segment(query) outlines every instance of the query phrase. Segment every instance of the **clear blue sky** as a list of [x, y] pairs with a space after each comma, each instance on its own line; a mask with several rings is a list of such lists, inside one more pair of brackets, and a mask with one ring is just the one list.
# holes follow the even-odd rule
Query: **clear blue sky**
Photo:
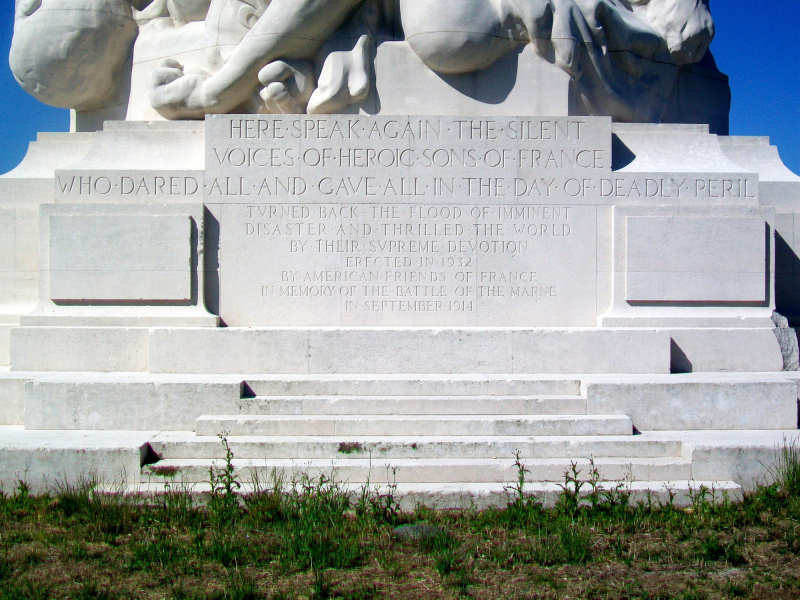
[[[717, 25], [717, 36], [712, 48], [720, 69], [730, 76], [733, 95], [731, 130], [732, 135], [768, 135], [778, 147], [785, 163], [796, 173], [800, 173], [800, 46], [798, 42], [800, 26], [800, 3], [796, 0], [712, 0], [712, 9]], [[0, 163], [0, 174], [17, 165], [24, 155], [29, 141], [34, 139], [37, 131], [66, 131], [70, 125], [68, 112], [43, 105], [22, 91], [11, 76], [7, 61], [13, 26], [13, 2], [4, 0], [0, 9], [0, 112], [2, 116]]]

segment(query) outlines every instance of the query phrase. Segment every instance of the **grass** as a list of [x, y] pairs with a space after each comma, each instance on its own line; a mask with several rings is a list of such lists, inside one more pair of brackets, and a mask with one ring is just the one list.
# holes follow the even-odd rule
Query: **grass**
[[689, 509], [653, 502], [633, 504], [624, 488], [601, 489], [590, 465], [588, 482], [581, 483], [577, 466], [566, 474], [556, 507], [546, 509], [525, 492], [525, 465], [518, 459], [519, 481], [509, 489], [508, 506], [490, 510], [431, 511], [421, 507], [412, 513], [399, 512], [392, 487], [381, 495], [366, 489], [358, 494], [326, 476], [284, 482], [275, 473], [268, 482], [257, 482], [255, 493], [243, 494], [231, 465], [235, 458], [223, 438], [228, 457], [224, 465], [209, 474], [213, 492], [203, 500], [165, 478], [165, 493], [147, 498], [98, 492], [97, 482], [88, 479], [36, 498], [24, 484], [0, 498], [0, 599], [123, 599], [136, 598], [269, 600], [339, 598], [359, 599], [510, 598], [671, 599], [800, 598], [800, 454], [795, 447], [785, 447], [772, 471], [775, 484], [761, 486], [738, 502], [714, 496], [713, 490], [698, 490]]

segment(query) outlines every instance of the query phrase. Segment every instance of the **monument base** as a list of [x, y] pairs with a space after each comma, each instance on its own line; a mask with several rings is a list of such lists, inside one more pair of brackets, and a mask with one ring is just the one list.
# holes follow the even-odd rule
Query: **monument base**
[[[521, 374], [653, 374], [707, 372], [774, 372], [783, 370], [783, 357], [772, 328], [579, 328], [561, 329], [463, 328], [214, 328], [209, 317], [197, 317], [208, 326], [197, 328], [190, 318], [183, 327], [140, 327], [133, 319], [127, 327], [114, 326], [112, 318], [73, 318], [54, 327], [51, 320], [36, 316], [23, 318], [23, 325], [10, 331], [13, 344], [11, 366], [14, 371], [111, 372], [142, 372], [169, 374], [245, 374], [249, 373], [308, 374], [441, 374], [498, 373]], [[141, 325], [153, 324], [153, 317], [141, 319]], [[175, 321], [175, 314], [163, 320]]]
[[[233, 452], [237, 475], [246, 483], [269, 481], [274, 470], [289, 480], [304, 473], [314, 476], [322, 471], [353, 487], [394, 483], [406, 504], [421, 501], [431, 507], [504, 505], [508, 498], [503, 489], [516, 481], [516, 452], [529, 471], [530, 489], [551, 500], [573, 461], [587, 478], [590, 458], [604, 482], [624, 482], [635, 495], [677, 493], [679, 498], [700, 485], [734, 494], [766, 479], [765, 465], [774, 464], [781, 446], [798, 442], [798, 374], [751, 375], [729, 374], [595, 376], [433, 375], [294, 375], [208, 376], [16, 373], [3, 375], [1, 389], [8, 422], [25, 421], [25, 427], [1, 426], [2, 480], [7, 487], [22, 479], [36, 490], [94, 475], [110, 487], [120, 485], [132, 492], [158, 492], [181, 481], [199, 492], [207, 488], [208, 468], [225, 458], [219, 435], [225, 435]], [[173, 431], [162, 431], [166, 421]]]
[[[697, 125], [620, 125], [602, 117], [346, 117], [214, 117], [203, 123], [109, 123], [95, 134], [41, 137], [19, 169], [0, 179], [0, 213], [13, 216], [15, 235], [0, 238], [1, 277], [14, 284], [0, 289], [0, 378], [0, 482], [8, 491], [20, 478], [37, 490], [93, 474], [109, 485], [120, 482], [130, 491], [159, 492], [169, 480], [204, 487], [209, 465], [224, 458], [218, 434], [227, 435], [240, 476], [333, 472], [353, 486], [396, 481], [404, 501], [441, 506], [504, 504], [504, 487], [516, 480], [515, 452], [530, 471], [530, 489], [551, 499], [573, 460], [587, 477], [590, 458], [607, 484], [626, 479], [635, 497], [672, 488], [682, 499], [701, 484], [734, 494], [766, 477], [781, 445], [798, 441], [798, 373], [781, 372], [797, 363], [788, 323], [776, 334], [773, 310], [796, 319], [794, 223], [800, 211], [800, 184], [762, 139], [721, 139]], [[312, 140], [251, 139], [250, 133], [299, 130]], [[386, 148], [386, 165], [371, 166], [367, 158]]]

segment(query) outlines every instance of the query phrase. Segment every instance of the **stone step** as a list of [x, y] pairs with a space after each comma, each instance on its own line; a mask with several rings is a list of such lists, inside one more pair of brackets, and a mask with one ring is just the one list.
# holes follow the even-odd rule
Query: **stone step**
[[531, 416], [509, 415], [477, 415], [461, 416], [421, 415], [406, 416], [388, 415], [340, 415], [306, 416], [283, 415], [279, 416], [233, 415], [223, 416], [202, 416], [197, 420], [196, 433], [201, 436], [210, 436], [224, 434], [231, 436], [276, 436], [299, 435], [324, 436], [336, 435], [347, 436], [390, 436], [403, 435], [426, 436], [469, 435], [490, 436], [545, 435], [568, 436], [595, 435], [631, 435], [633, 431], [632, 421], [624, 415], [597, 416], [593, 415], [561, 415]]
[[[402, 374], [408, 377], [429, 375], [513, 374], [517, 376], [593, 374], [670, 374], [670, 332], [665, 329], [571, 327], [567, 328], [475, 326], [481, 323], [473, 321], [470, 327], [372, 327], [295, 326], [203, 328], [151, 328], [147, 336], [150, 373], [191, 374], [259, 374], [283, 375]], [[37, 345], [49, 340], [50, 347], [69, 351], [66, 331], [44, 331], [40, 328], [22, 328], [16, 334], [18, 340], [24, 340], [25, 353], [15, 352], [15, 370], [61, 369], [68, 357], [60, 356], [47, 362], [36, 355]], [[71, 365], [73, 370], [92, 370], [91, 364], [113, 350], [114, 345], [102, 344], [95, 338], [94, 346], [85, 346], [87, 353]]]
[[419, 396], [397, 397], [369, 396], [263, 396], [241, 399], [240, 414], [253, 415], [361, 415], [365, 414], [380, 415], [508, 415], [512, 414], [535, 415], [585, 415], [587, 411], [587, 400], [581, 396], [565, 395], [550, 395], [538, 397], [520, 396], [499, 397], [489, 396]]
[[549, 396], [560, 395], [577, 396], [581, 394], [581, 380], [573, 377], [536, 377], [513, 375], [417, 375], [413, 376], [393, 375], [336, 376], [328, 375], [303, 376], [245, 377], [245, 386], [253, 396], [452, 396]]
[[[305, 475], [313, 479], [324, 473], [338, 481], [351, 484], [378, 483], [512, 483], [518, 481], [519, 471], [513, 459], [409, 459], [345, 458], [340, 459], [279, 460], [247, 459], [233, 461], [237, 477], [244, 482], [251, 482], [256, 475], [260, 482], [268, 483], [276, 472], [287, 482]], [[605, 458], [593, 460], [599, 479], [613, 481], [646, 481], [691, 480], [691, 462], [682, 458], [613, 459]], [[167, 459], [143, 469], [143, 482], [151, 481], [155, 477], [162, 477], [185, 483], [209, 482], [209, 469], [223, 467], [224, 461], [215, 459]], [[573, 465], [579, 470], [578, 479], [587, 481], [591, 476], [591, 463], [585, 459], [531, 459], [523, 461], [526, 471], [526, 480], [533, 482], [565, 482], [565, 474], [570, 473]]]
[[[681, 457], [683, 443], [672, 440], [649, 440], [639, 436], [561, 437], [500, 436], [478, 437], [474, 436], [412, 437], [327, 437], [286, 436], [282, 437], [229, 437], [228, 443], [236, 459], [322, 459], [371, 457], [396, 459], [415, 458], [512, 458], [519, 451], [521, 458], [568, 458], [572, 459], [599, 458], [654, 458]], [[195, 436], [192, 432], [167, 432], [150, 441], [150, 446], [157, 455], [165, 459], [219, 459], [224, 457], [224, 449], [218, 437]]]
[[[469, 509], [478, 510], [494, 507], [504, 507], [515, 497], [513, 490], [506, 484], [489, 483], [465, 485], [461, 484], [413, 484], [398, 484], [391, 493], [398, 501], [401, 510], [412, 511], [421, 506], [433, 509]], [[665, 505], [671, 502], [675, 507], [689, 507], [701, 489], [708, 490], [708, 501], [718, 503], [727, 498], [733, 501], [741, 500], [743, 495], [741, 486], [733, 481], [691, 481], [687, 480], [665, 481], [627, 481], [620, 491], [627, 494], [632, 505], [650, 502]], [[563, 492], [560, 482], [531, 482], [524, 485], [523, 492], [532, 496], [546, 507], [552, 507]], [[598, 483], [598, 489], [613, 490], [619, 488], [619, 481], [603, 481]], [[375, 493], [390, 493], [387, 485], [374, 487]], [[581, 489], [581, 496], [591, 491], [587, 485]]]
[[[396, 483], [391, 490], [386, 484], [369, 486], [374, 494], [386, 495], [390, 493], [403, 511], [412, 512], [422, 505], [432, 510], [465, 509], [480, 510], [491, 508], [504, 507], [515, 498], [514, 490], [506, 483], [475, 483], [467, 485], [460, 483]], [[677, 507], [689, 507], [701, 489], [707, 490], [707, 501], [718, 503], [727, 498], [733, 501], [742, 500], [742, 489], [740, 485], [732, 481], [637, 481], [624, 484], [622, 492], [628, 494], [631, 504], [644, 503], [667, 504], [671, 502]], [[531, 496], [545, 506], [553, 506], [562, 492], [561, 484], [553, 482], [529, 482], [522, 488], [526, 496]], [[168, 481], [159, 477], [152, 477], [149, 481], [129, 490], [146, 496], [162, 494]], [[185, 490], [198, 495], [210, 493], [209, 482], [182, 485], [170, 484], [171, 489]], [[246, 495], [263, 491], [265, 487], [263, 482], [257, 487], [251, 483], [244, 483], [238, 493]], [[354, 503], [360, 495], [360, 486], [345, 486]], [[598, 483], [598, 488], [607, 490], [618, 488], [619, 482], [603, 481]], [[582, 496], [590, 491], [587, 485], [581, 491]], [[109, 491], [117, 491], [112, 486]]]

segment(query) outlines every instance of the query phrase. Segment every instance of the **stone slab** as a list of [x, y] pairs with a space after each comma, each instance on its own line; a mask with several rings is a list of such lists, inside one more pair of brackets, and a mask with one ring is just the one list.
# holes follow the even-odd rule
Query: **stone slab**
[[783, 370], [784, 363], [780, 345], [777, 341], [774, 329], [735, 329], [697, 328], [670, 329], [672, 340], [672, 372], [677, 373], [708, 372], [737, 372], [746, 373], [779, 372]]
[[[60, 203], [41, 206], [41, 238], [48, 241], [51, 237], [51, 222], [107, 224], [124, 228], [133, 224], [137, 229], [104, 240], [105, 233], [90, 233], [97, 243], [93, 251], [70, 249], [71, 231], [61, 231], [67, 255], [74, 265], [90, 276], [87, 280], [76, 280], [70, 271], [63, 271], [63, 258], [51, 257], [50, 242], [43, 243], [40, 250], [39, 301], [20, 318], [22, 326], [41, 327], [96, 327], [100, 338], [106, 328], [132, 328], [161, 326], [217, 326], [220, 319], [207, 311], [204, 304], [204, 209], [202, 204], [179, 203], [175, 204], [81, 204]], [[51, 287], [51, 272], [62, 275], [61, 284], [71, 288], [88, 283], [96, 289], [72, 290], [66, 295], [79, 297], [54, 302]], [[57, 361], [50, 366], [35, 366], [36, 370], [59, 370]], [[87, 366], [86, 370], [107, 370], [103, 368]], [[142, 370], [137, 367], [118, 370]]]
[[[220, 315], [229, 326], [594, 326], [597, 315], [597, 208], [592, 206], [478, 205], [453, 205], [443, 206], [364, 203], [344, 203], [309, 206], [302, 204], [226, 206], [221, 211]], [[281, 216], [260, 216], [274, 209], [286, 212]]]
[[158, 327], [217, 327], [221, 324], [219, 318], [209, 313], [202, 306], [148, 305], [102, 305], [102, 313], [97, 305], [81, 305], [59, 306], [57, 310], [49, 311], [39, 311], [20, 317], [20, 325], [32, 327], [112, 327], [116, 328], [135, 327], [145, 328]]
[[499, 329], [346, 328], [188, 329], [153, 329], [150, 333], [150, 371], [154, 373], [216, 373], [333, 374], [426, 373], [430, 374], [499, 373], [514, 374], [625, 373], [668, 373], [670, 363], [670, 339], [667, 331], [619, 329]]
[[148, 329], [131, 327], [114, 328], [110, 327], [17, 327], [11, 330], [11, 369], [17, 371], [53, 371], [74, 372], [79, 371], [114, 372], [143, 372], [148, 370]]
[[586, 399], [578, 396], [549, 396], [534, 398], [525, 397], [435, 396], [419, 396], [391, 397], [366, 395], [357, 397], [340, 396], [268, 397], [242, 398], [242, 413], [254, 415], [332, 415], [336, 414], [411, 415], [461, 415], [468, 414], [483, 415], [518, 414], [531, 415], [586, 414]]
[[635, 428], [642, 431], [697, 430], [783, 430], [796, 429], [798, 424], [798, 397], [796, 384], [791, 381], [770, 380], [742, 377], [729, 379], [700, 375], [676, 375], [669, 377], [637, 377], [593, 380], [589, 377], [583, 384], [590, 414], [622, 414], [631, 417]]
[[[237, 477], [250, 484], [257, 475], [260, 481], [268, 481], [274, 471], [283, 476], [284, 481], [291, 481], [306, 473], [313, 481], [322, 474], [349, 485], [358, 485], [381, 482], [387, 478], [398, 483], [459, 483], [466, 484], [494, 482], [516, 483], [517, 469], [512, 459], [397, 459], [389, 461], [382, 459], [360, 459], [346, 458], [337, 461], [321, 460], [292, 461], [270, 460], [242, 460], [236, 469]], [[658, 481], [689, 480], [691, 476], [691, 464], [683, 459], [631, 459], [627, 462], [616, 459], [596, 459], [593, 464], [602, 481]], [[161, 461], [144, 469], [143, 482], [150, 482], [166, 473], [187, 484], [208, 482], [209, 468], [222, 466], [221, 461], [195, 459], [191, 460], [174, 459]], [[591, 464], [586, 460], [571, 461], [563, 459], [530, 459], [525, 462], [531, 482], [561, 482], [574, 464], [578, 467], [580, 480], [589, 481]]]
[[[423, 506], [431, 510], [482, 510], [490, 508], [505, 508], [514, 498], [507, 483], [410, 483], [396, 484], [384, 483], [372, 481], [370, 487], [376, 494], [386, 494], [391, 491], [397, 499], [400, 511], [411, 513]], [[624, 483], [623, 488], [629, 495], [631, 505], [653, 503], [670, 504], [679, 508], [686, 508], [693, 505], [693, 500], [701, 490], [707, 490], [709, 502], [720, 503], [724, 500], [739, 501], [743, 495], [741, 486], [733, 481], [680, 481], [639, 481], [631, 483]], [[563, 483], [547, 482], [527, 482], [524, 491], [546, 507], [554, 507], [562, 493]], [[147, 497], [163, 493], [165, 488], [165, 480], [159, 477], [132, 487], [131, 491]], [[210, 492], [210, 484], [203, 482], [188, 486], [194, 494], [207, 496]], [[263, 489], [263, 485], [244, 484], [241, 490], [243, 494], [252, 493]], [[617, 490], [620, 482], [599, 482], [599, 489]], [[357, 500], [361, 486], [349, 486], [353, 500]], [[590, 490], [586, 485], [580, 494], [587, 494]]]
[[769, 299], [767, 263], [766, 224], [758, 218], [672, 217], [627, 217], [627, 302], [646, 302], [763, 303]]
[[[384, 459], [407, 458], [513, 458], [518, 451], [521, 457], [542, 459], [561, 458], [585, 459], [590, 458], [682, 458], [682, 442], [673, 440], [644, 439], [640, 436], [531, 437], [527, 436], [406, 436], [359, 436], [355, 437], [337, 436], [320, 437], [308, 436], [292, 436], [256, 437], [238, 436], [227, 440], [237, 459], [311, 459], [362, 458], [371, 456]], [[223, 459], [226, 453], [218, 437], [197, 436], [190, 432], [162, 432], [148, 442], [154, 452], [162, 458], [177, 459]]]
[[239, 410], [241, 382], [144, 381], [116, 380], [107, 381], [89, 380], [68, 381], [44, 377], [28, 383], [25, 389], [25, 424], [27, 428], [41, 430], [126, 430], [130, 431], [167, 430], [193, 430], [197, 418], [204, 414]]
[[[632, 197], [659, 197], [681, 200], [681, 204], [705, 199], [707, 204], [720, 204], [722, 200], [726, 200], [725, 204], [744, 204], [757, 205], [758, 179], [755, 172], [734, 162], [727, 156], [716, 135], [709, 135], [709, 127], [705, 124], [667, 124], [615, 123], [612, 130], [615, 135], [615, 175], [625, 182], [626, 187], [639, 179], [638, 183], [643, 183]], [[660, 195], [658, 187], [663, 192], [671, 192], [669, 196]]]
[[[438, 114], [495, 116], [500, 115], [561, 115], [576, 114], [574, 92], [568, 74], [539, 56], [528, 46], [521, 51], [508, 53], [492, 65], [477, 72], [460, 75], [438, 74], [428, 69], [405, 42], [384, 42], [377, 45], [375, 61], [375, 90], [360, 108], [370, 114], [401, 115], [405, 114], [418, 115]], [[430, 98], [436, 98], [436, 102], [430, 102]]]
[[[775, 216], [772, 209], [752, 206], [714, 205], [696, 206], [677, 202], [668, 206], [652, 203], [638, 205], [617, 205], [614, 209], [613, 305], [611, 309], [599, 317], [598, 321], [604, 326], [615, 327], [713, 328], [774, 328], [771, 319], [773, 309], [774, 253], [773, 244], [767, 240], [773, 228]], [[761, 221], [763, 229], [754, 244], [764, 246], [760, 270], [763, 276], [763, 292], [759, 295], [760, 301], [731, 301], [706, 299], [630, 300], [628, 274], [638, 272], [628, 264], [629, 253], [628, 222], [639, 218], [645, 219], [644, 223], [670, 222], [696, 219], [726, 222], [752, 223], [755, 232], [755, 221]], [[679, 263], [668, 267], [688, 276], [684, 286], [695, 285], [723, 298], [717, 283], [720, 279], [735, 290], [740, 285], [730, 273], [725, 273], [726, 265], [716, 272], [710, 271], [708, 265], [692, 271]], [[688, 247], [699, 247], [700, 261], [711, 253], [703, 249], [707, 243], [701, 233], [700, 241], [692, 241]], [[643, 250], [639, 257], [669, 263], [670, 257], [659, 258], [656, 252]], [[684, 290], [680, 284], [670, 286], [672, 296], [659, 295], [660, 298], [681, 297]], [[653, 291], [658, 292], [664, 285], [659, 278], [651, 278]], [[687, 250], [679, 250], [684, 241], [680, 238], [669, 242], [663, 252], [671, 243], [678, 247], [677, 257]], [[721, 249], [728, 248], [731, 242], [719, 234]], [[712, 269], [722, 263], [717, 256], [710, 263]], [[651, 272], [669, 272], [663, 268], [659, 269], [655, 264]], [[752, 265], [756, 263], [755, 254], [751, 254]], [[637, 243], [645, 243], [641, 235]], [[739, 262], [734, 251], [734, 263]], [[692, 256], [689, 263], [698, 259]]]
[[[600, 188], [600, 179], [611, 174], [611, 121], [603, 117], [461, 117], [427, 116], [362, 117], [354, 115], [305, 116], [273, 115], [260, 117], [240, 115], [208, 115], [206, 122], [206, 204], [279, 204], [282, 197], [293, 196], [311, 204], [326, 204], [333, 195], [360, 200], [385, 196], [404, 204], [419, 204], [422, 197], [436, 204], [493, 197], [548, 199], [559, 204], [595, 204], [590, 192]], [[552, 176], [547, 185], [537, 177]], [[265, 179], [263, 169], [269, 169], [270, 176]]]
[[92, 215], [52, 215], [50, 219], [50, 276], [49, 280], [50, 298], [56, 302], [86, 303], [99, 302], [189, 301], [192, 297], [191, 280], [192, 221], [185, 216]]
[[72, 164], [55, 172], [56, 202], [82, 204], [105, 203], [133, 204], [138, 203], [198, 203], [202, 201], [203, 183], [204, 126], [202, 122], [191, 121], [187, 122], [132, 123], [120, 122], [104, 125], [103, 130], [95, 133], [91, 149]]
[[39, 271], [18, 270], [14, 271], [0, 272], [0, 288], [2, 297], [2, 318], [5, 322], [10, 315], [18, 322], [21, 316], [26, 314], [35, 309], [39, 291], [38, 285], [39, 279]]
[[147, 440], [154, 432], [133, 433], [124, 431], [108, 432], [46, 432], [25, 430], [20, 427], [0, 427], [0, 487], [9, 494], [23, 480], [35, 494], [55, 490], [62, 484], [76, 485], [95, 480], [111, 489], [132, 489], [140, 478], [140, 470], [146, 447]]
[[797, 210], [800, 202], [800, 177], [788, 169], [782, 161], [777, 147], [771, 145], [768, 137], [754, 137], [732, 136], [719, 138], [719, 143], [728, 158], [742, 167], [759, 174], [759, 203], [764, 206], [774, 206], [778, 211], [791, 213]]
[[116, 169], [91, 164], [87, 165], [79, 164], [84, 169], [59, 171], [55, 175], [56, 197], [57, 202], [73, 204], [108, 204], [165, 203], [176, 204], [201, 202], [203, 190], [203, 171], [184, 169], [167, 170], [157, 167], [147, 169], [137, 168], [134, 164]]
[[712, 473], [716, 479], [727, 476], [732, 480], [738, 482], [746, 489], [752, 489], [756, 486], [772, 483], [784, 447], [793, 445], [797, 447], [800, 442], [800, 435], [795, 429], [771, 434], [765, 432], [755, 431], [743, 432], [734, 437], [727, 437], [717, 432], [708, 432], [704, 434], [688, 434], [684, 439], [685, 455], [692, 459], [692, 476], [699, 479]]
[[306, 375], [284, 376], [244, 375], [245, 384], [252, 396], [265, 397], [294, 395], [301, 396], [362, 396], [366, 395], [385, 396], [527, 396], [576, 396], [581, 394], [581, 380], [567, 376], [535, 376], [485, 375], [464, 374], [460, 375], [384, 375], [380, 376], [362, 375]]
[[[797, 291], [800, 287], [800, 232], [799, 214], [792, 212], [776, 212], [775, 227], [776, 232], [775, 239], [776, 251], [775, 264], [776, 268], [775, 287], [776, 310], [781, 314], [789, 318], [791, 325], [796, 326], [800, 320], [800, 296]], [[790, 204], [800, 204], [797, 200], [792, 200], [792, 194], [785, 194], [781, 196]], [[800, 199], [800, 188], [795, 195]], [[792, 185], [800, 187], [800, 183]]]
[[408, 435], [431, 436], [454, 435], [466, 436], [473, 435], [481, 436], [496, 435], [502, 436], [571, 435], [630, 435], [632, 431], [630, 420], [622, 415], [607, 416], [587, 415], [524, 416], [518, 415], [468, 415], [464, 416], [420, 415], [371, 415], [355, 416], [347, 415], [281, 416], [245, 415], [223, 416], [201, 416], [197, 421], [196, 434], [206, 436], [228, 434], [232, 436], [308, 435], [375, 436]]
[[14, 375], [0, 371], [0, 426], [11, 425], [24, 425], [24, 389], [25, 383], [30, 379], [26, 376], [20, 376]]
[[[52, 180], [55, 170], [76, 162], [89, 151], [94, 140], [94, 133], [57, 132], [39, 132], [35, 141], [29, 143], [27, 152], [22, 162], [12, 170], [0, 176], [3, 185], [15, 180]], [[52, 198], [52, 186], [51, 197], [42, 200], [49, 202]]]
[[597, 314], [598, 203], [602, 181], [611, 175], [610, 121], [600, 118], [529, 118], [381, 117], [335, 116], [327, 118], [276, 116], [269, 117], [214, 116], [207, 119], [206, 201], [220, 220], [220, 316], [230, 326], [594, 326]]

